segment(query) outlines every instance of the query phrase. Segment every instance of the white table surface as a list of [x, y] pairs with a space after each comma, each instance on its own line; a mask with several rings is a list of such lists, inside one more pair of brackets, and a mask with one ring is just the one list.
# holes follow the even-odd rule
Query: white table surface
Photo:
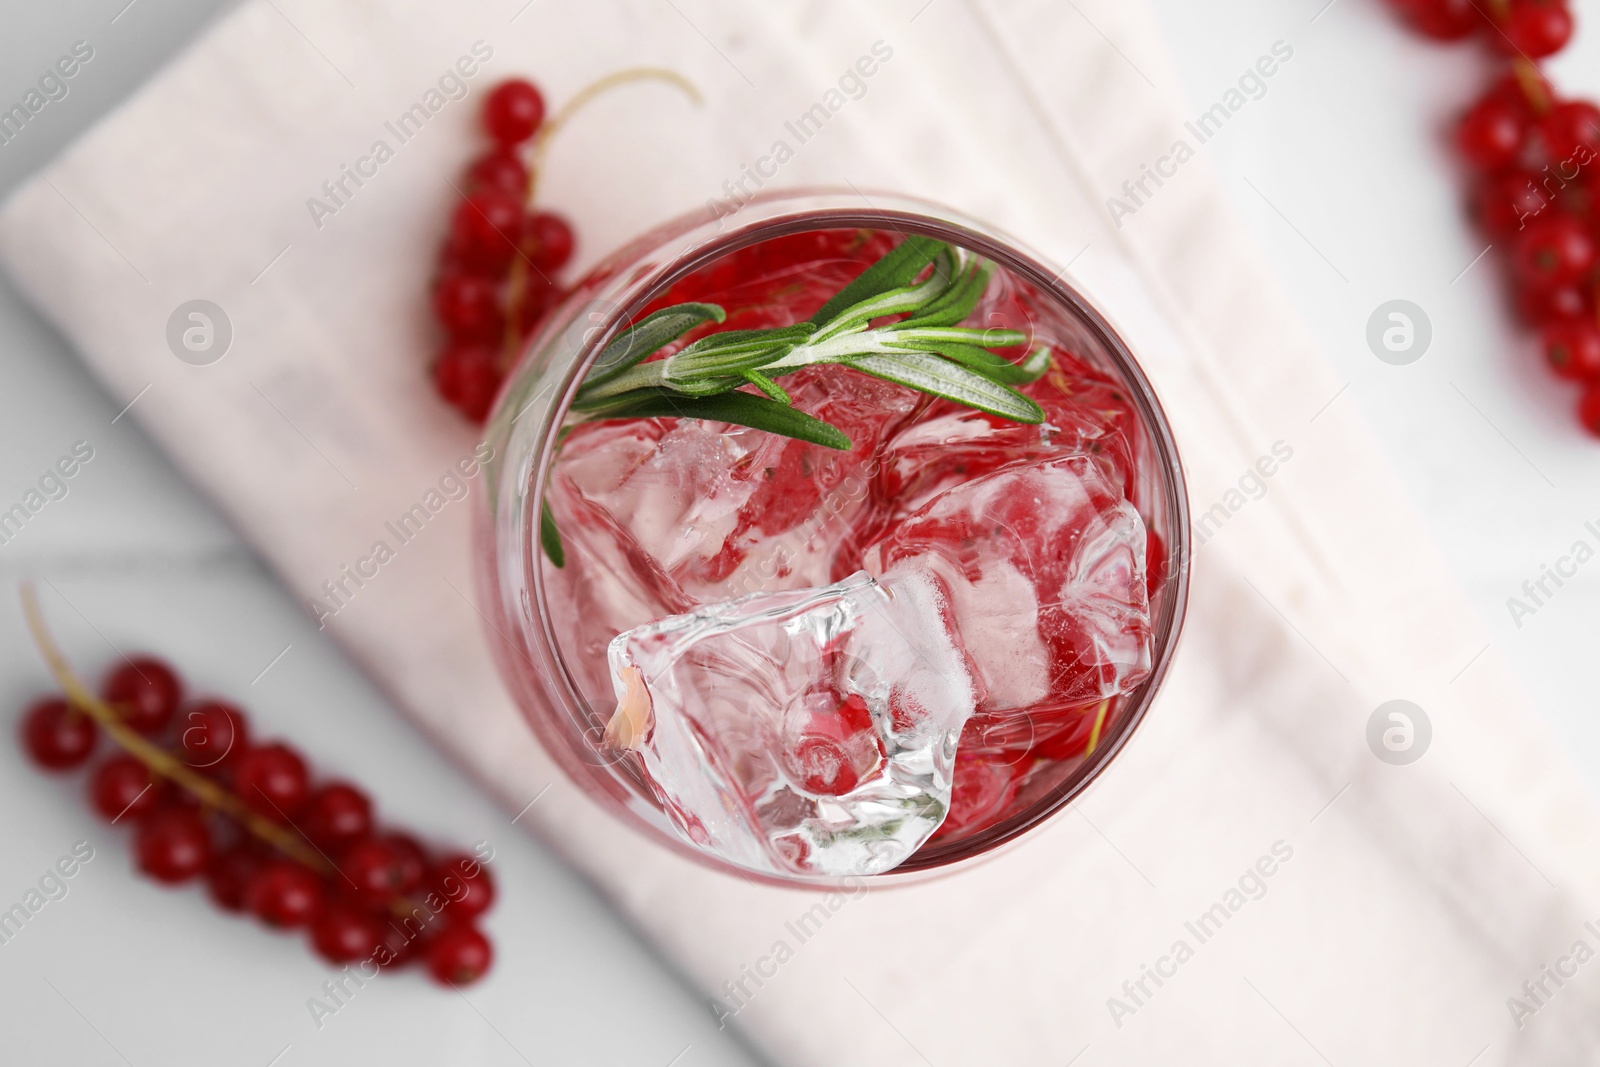
[[[213, 512], [91, 378], [60, 338], [0, 282], [0, 506], [10, 506], [74, 440], [92, 440], [97, 457], [0, 555], [0, 587], [35, 575], [61, 642], [84, 668], [98, 673], [121, 650], [152, 649], [171, 658], [196, 685], [239, 700], [263, 727], [296, 743], [322, 768], [350, 776], [372, 791], [385, 814], [440, 841], [491, 841], [501, 898], [487, 925], [500, 955], [492, 977], [463, 996], [437, 989], [416, 973], [383, 976], [317, 1029], [305, 1004], [328, 975], [300, 942], [215, 910], [196, 889], [169, 891], [131, 873], [126, 834], [97, 822], [81, 798], [82, 776], [56, 781], [34, 772], [11, 745], [0, 746], [0, 910], [13, 904], [74, 841], [93, 842], [96, 858], [0, 952], [0, 1062], [22, 1064], [592, 1063], [709, 1065], [755, 1060], [597, 898], [425, 742], [345, 661]], [[1372, 0], [1269, 0], [1154, 0], [1195, 113], [1212, 103], [1277, 39], [1291, 43], [1297, 56], [1203, 151], [1223, 174], [1239, 210], [1349, 388], [1332, 401], [1361, 408], [1505, 655], [1591, 782], [1600, 785], [1600, 729], [1587, 638], [1600, 605], [1600, 564], [1583, 573], [1516, 628], [1504, 602], [1600, 518], [1600, 447], [1575, 428], [1571, 392], [1553, 382], [1504, 313], [1493, 253], [1463, 274], [1484, 245], [1462, 222], [1460, 181], [1439, 131], [1442, 118], [1468, 99], [1485, 77], [1474, 49], [1426, 46], [1399, 29]], [[89, 39], [97, 58], [18, 140], [0, 148], [0, 193], [10, 190], [146, 77], [222, 5], [199, 0], [61, 0], [53, 5], [12, 5], [0, 44], [0, 102], [15, 100], [73, 40]], [[1433, 319], [1433, 349], [1406, 368], [1379, 363], [1363, 341], [1371, 310], [1395, 296], [1417, 301]], [[47, 682], [14, 608], [0, 608], [0, 706], [18, 709]], [[1562, 84], [1600, 93], [1600, 30], [1552, 67]], [[1580, 26], [1600, 22], [1600, 0], [1581, 0]]]

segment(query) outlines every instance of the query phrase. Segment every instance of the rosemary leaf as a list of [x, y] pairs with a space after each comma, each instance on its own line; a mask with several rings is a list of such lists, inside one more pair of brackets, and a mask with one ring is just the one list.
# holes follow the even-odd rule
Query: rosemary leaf
[[690, 418], [725, 422], [761, 430], [843, 451], [849, 451], [853, 445], [846, 435], [834, 426], [778, 401], [740, 391], [735, 391], [700, 397], [686, 397], [664, 389], [650, 389], [630, 394], [619, 403], [595, 412], [591, 417], [599, 420], [666, 417]]
[[700, 324], [708, 321], [723, 322], [727, 316], [719, 305], [704, 303], [684, 303], [662, 308], [622, 331], [607, 345], [591, 368], [584, 382], [585, 389], [610, 379], [634, 366]]
[[1025, 384], [1036, 380], [1037, 376], [1019, 364], [1013, 363], [985, 349], [964, 344], [948, 343], [927, 350], [953, 361], [994, 382], [1005, 384]]
[[921, 327], [950, 327], [964, 321], [975, 309], [987, 289], [993, 268], [987, 261], [977, 260], [945, 291], [914, 315], [895, 325], [902, 329]]
[[825, 303], [809, 321], [820, 326], [827, 324], [841, 312], [887, 291], [908, 286], [946, 247], [942, 241], [919, 235], [910, 235]]
[[757, 388], [768, 397], [777, 403], [788, 405], [792, 403], [792, 399], [786, 391], [774, 381], [756, 370], [746, 370], [743, 375], [744, 379]]
[[1024, 359], [1017, 365], [1029, 376], [1024, 380], [1029, 383], [1039, 380], [1052, 366], [1051, 351], [1047, 346], [1038, 346]]
[[872, 355], [850, 359], [845, 364], [868, 374], [1020, 423], [1035, 424], [1043, 422], [1044, 414], [1035, 402], [1005, 385], [991, 380], [946, 359], [925, 352], [908, 351], [889, 355]]
[[662, 372], [662, 383], [673, 389], [699, 378], [742, 373], [745, 369], [758, 368], [779, 358], [797, 345], [807, 340], [816, 330], [809, 322], [788, 327], [724, 332], [703, 337], [667, 359]]
[[995, 327], [987, 328], [951, 326], [909, 328], [900, 323], [888, 328], [893, 334], [892, 343], [904, 347], [922, 347], [924, 342], [933, 345], [955, 343], [988, 348], [1010, 347], [1024, 343], [1028, 338], [1025, 334], [1016, 330]]
[[813, 340], [818, 343], [841, 335], [864, 330], [873, 319], [887, 316], [914, 313], [939, 298], [950, 283], [944, 276], [936, 274], [921, 284], [892, 289], [862, 301], [837, 313], [833, 319], [818, 331]]
[[543, 551], [555, 567], [562, 568], [565, 561], [564, 546], [547, 498], [542, 503], [540, 522], [540, 540]]

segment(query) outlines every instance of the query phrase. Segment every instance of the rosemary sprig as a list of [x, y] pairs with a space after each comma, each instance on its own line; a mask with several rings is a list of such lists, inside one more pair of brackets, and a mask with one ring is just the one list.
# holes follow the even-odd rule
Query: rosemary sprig
[[[750, 427], [845, 451], [853, 445], [840, 429], [792, 407], [789, 395], [775, 379], [808, 366], [833, 363], [1019, 423], [1042, 423], [1043, 410], [1012, 386], [1037, 380], [1049, 366], [1049, 349], [1040, 347], [1016, 364], [989, 350], [1024, 344], [1027, 335], [1012, 329], [961, 327], [980, 302], [994, 272], [994, 263], [936, 239], [911, 235], [823, 304], [809, 320], [788, 327], [711, 332], [662, 359], [649, 358], [706, 322], [725, 322], [725, 310], [712, 303], [683, 303], [658, 310], [620, 333], [601, 353], [576, 395], [567, 422], [654, 417], [700, 418]], [[541, 515], [540, 540], [546, 554], [558, 568], [565, 562], [559, 532], [547, 504]]]

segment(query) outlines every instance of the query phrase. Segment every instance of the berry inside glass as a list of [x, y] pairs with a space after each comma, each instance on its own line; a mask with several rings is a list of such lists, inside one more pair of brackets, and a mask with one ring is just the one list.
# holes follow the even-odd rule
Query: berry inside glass
[[[936, 867], [990, 849], [1058, 809], [1099, 770], [1140, 718], [1163, 668], [1182, 613], [1186, 516], [1171, 438], [1145, 381], [1105, 324], [1041, 267], [983, 235], [931, 219], [783, 211], [714, 240], [642, 285], [589, 340], [534, 463], [522, 463], [512, 422], [528, 390], [512, 387], [492, 425], [537, 507], [520, 512], [523, 575], [494, 575], [509, 628], [534, 635], [567, 692], [501, 658], [514, 679], [545, 690], [527, 705], [542, 738], [614, 800], [704, 858], [780, 881], [814, 881]], [[650, 274], [614, 263], [598, 271], [598, 288]]]

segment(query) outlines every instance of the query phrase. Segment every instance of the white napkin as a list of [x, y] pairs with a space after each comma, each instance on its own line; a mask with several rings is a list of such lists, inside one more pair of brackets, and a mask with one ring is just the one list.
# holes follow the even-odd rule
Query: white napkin
[[[1525, 706], [1348, 406], [1234, 219], [1202, 154], [1115, 227], [1105, 202], [1185, 136], [1182, 110], [1149, 14], [1138, 0], [898, 0], [870, 8], [833, 0], [770, 9], [710, 0], [607, 0], [601, 3], [249, 0], [19, 193], [0, 211], [0, 255], [25, 290], [302, 598], [315, 597], [475, 446], [472, 433], [431, 395], [425, 281], [454, 193], [446, 181], [480, 145], [475, 112], [487, 84], [530, 73], [558, 103], [598, 76], [641, 63], [681, 70], [706, 96], [698, 110], [669, 88], [641, 85], [600, 102], [554, 148], [540, 196], [576, 220], [585, 264], [648, 226], [719, 196], [880, 40], [893, 54], [766, 185], [821, 184], [922, 194], [995, 222], [1064, 264], [1121, 325], [1155, 381], [1179, 434], [1197, 514], [1223, 501], [1228, 519], [1197, 552], [1188, 630], [1164, 692], [1134, 743], [1075, 809], [990, 861], [941, 879], [829, 901], [708, 872], [627, 831], [570, 787], [532, 740], [493, 673], [472, 591], [467, 503], [450, 503], [327, 624], [374, 679], [515, 810], [555, 783], [523, 818], [600, 887], [776, 1060], [793, 1064], [1146, 1063], [1585, 1063], [1599, 996], [1588, 972], [1561, 986], [1544, 975], [1581, 939], [1599, 949], [1600, 824], [1541, 723]], [[1435, 739], [1420, 763], [1390, 767], [1368, 751], [1365, 724], [1377, 704], [1399, 696], [1427, 709]], [[172, 309], [200, 297], [222, 306], [234, 330], [222, 361], [199, 367], [175, 359], [165, 338]], [[318, 225], [308, 204], [382, 138], [396, 151]], [[1293, 451], [1258, 502], [1226, 494], [1276, 442]], [[443, 88], [422, 130], [399, 145], [384, 126]], [[460, 101], [440, 79], [476, 47], [480, 62]]]

